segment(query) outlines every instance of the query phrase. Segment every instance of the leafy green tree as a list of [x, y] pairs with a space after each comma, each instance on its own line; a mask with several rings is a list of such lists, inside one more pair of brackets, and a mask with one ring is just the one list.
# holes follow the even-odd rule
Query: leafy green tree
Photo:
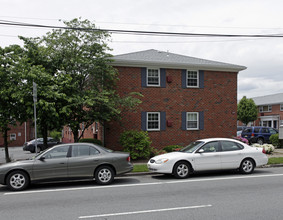
[[16, 121], [23, 122], [26, 118], [26, 114], [23, 108], [22, 109], [23, 104], [22, 93], [21, 87], [24, 82], [20, 79], [24, 70], [22, 67], [23, 51], [21, 47], [17, 45], [13, 45], [3, 48], [0, 47], [0, 131], [4, 139], [5, 154], [6, 162], [10, 162], [10, 159], [8, 149], [8, 132], [12, 126], [16, 124]]
[[42, 135], [44, 140], [44, 143], [47, 147], [47, 141], [48, 131], [56, 130], [60, 130], [64, 124], [64, 115], [61, 110], [66, 103], [66, 95], [63, 90], [70, 82], [70, 78], [68, 75], [58, 74], [58, 65], [49, 58], [50, 57], [47, 48], [42, 45], [42, 40], [38, 38], [28, 38], [20, 37], [24, 42], [25, 54], [27, 65], [31, 67], [27, 73], [23, 76], [23, 80], [26, 82], [24, 88], [26, 111], [30, 118], [33, 118], [34, 109], [33, 108], [33, 100], [31, 92], [33, 87], [33, 82], [37, 83], [37, 101], [36, 105], [38, 129]]
[[[54, 30], [46, 34], [42, 40], [42, 44], [48, 53], [47, 59], [50, 59], [57, 69], [54, 75], [68, 76], [68, 83], [62, 89], [62, 93], [66, 94], [64, 102], [60, 111], [65, 115], [61, 117], [65, 120], [66, 124], [71, 128], [76, 143], [83, 134], [85, 129], [89, 127], [93, 122], [97, 121], [101, 122], [108, 121], [120, 115], [121, 111], [125, 108], [132, 108], [141, 102], [139, 99], [129, 93], [126, 97], [120, 97], [116, 91], [116, 83], [118, 79], [118, 75], [114, 68], [110, 65], [112, 56], [106, 51], [111, 51], [107, 44], [109, 34], [106, 32], [94, 30], [96, 28], [94, 24], [87, 20], [73, 19], [74, 20], [64, 22], [67, 28]], [[82, 129], [83, 131], [79, 137], [78, 130]]]
[[240, 101], [238, 104], [237, 118], [246, 125], [250, 122], [254, 121], [257, 119], [258, 115], [258, 110], [256, 105], [253, 100], [254, 99], [249, 99], [244, 96]]

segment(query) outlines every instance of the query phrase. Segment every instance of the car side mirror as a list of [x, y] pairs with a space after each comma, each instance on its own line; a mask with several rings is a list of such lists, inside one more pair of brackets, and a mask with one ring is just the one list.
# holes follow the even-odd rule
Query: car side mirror
[[204, 149], [201, 149], [197, 152], [200, 153], [204, 153]]
[[45, 156], [43, 156], [39, 158], [40, 161], [44, 161], [45, 160]]

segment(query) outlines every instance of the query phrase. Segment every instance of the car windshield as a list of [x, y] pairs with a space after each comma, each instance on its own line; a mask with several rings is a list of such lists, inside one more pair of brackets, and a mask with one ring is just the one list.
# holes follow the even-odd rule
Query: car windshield
[[201, 146], [204, 142], [198, 141], [194, 142], [191, 143], [187, 146], [180, 150], [180, 152], [191, 153], [193, 152]]

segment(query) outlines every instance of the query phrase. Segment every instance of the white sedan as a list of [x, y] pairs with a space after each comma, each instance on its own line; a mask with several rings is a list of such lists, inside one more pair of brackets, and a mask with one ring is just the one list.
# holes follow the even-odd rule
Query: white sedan
[[252, 147], [237, 140], [224, 138], [212, 138], [208, 139], [202, 139], [192, 143], [179, 151], [156, 156], [150, 159], [147, 165], [149, 170], [153, 172], [167, 174], [172, 174], [178, 178], [187, 178], [192, 172], [197, 171], [220, 170], [239, 169], [240, 172], [244, 174], [248, 174], [252, 173], [255, 167], [266, 165], [268, 161], [268, 159], [262, 148]]

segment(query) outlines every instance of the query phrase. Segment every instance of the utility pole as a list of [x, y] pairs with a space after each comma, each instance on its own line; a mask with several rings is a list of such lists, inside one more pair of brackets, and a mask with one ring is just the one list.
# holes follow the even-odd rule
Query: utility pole
[[33, 84], [33, 93], [34, 109], [34, 123], [35, 127], [34, 125], [35, 133], [35, 152], [37, 155], [37, 131], [36, 116], [36, 110], [37, 94], [37, 85], [34, 81]]

